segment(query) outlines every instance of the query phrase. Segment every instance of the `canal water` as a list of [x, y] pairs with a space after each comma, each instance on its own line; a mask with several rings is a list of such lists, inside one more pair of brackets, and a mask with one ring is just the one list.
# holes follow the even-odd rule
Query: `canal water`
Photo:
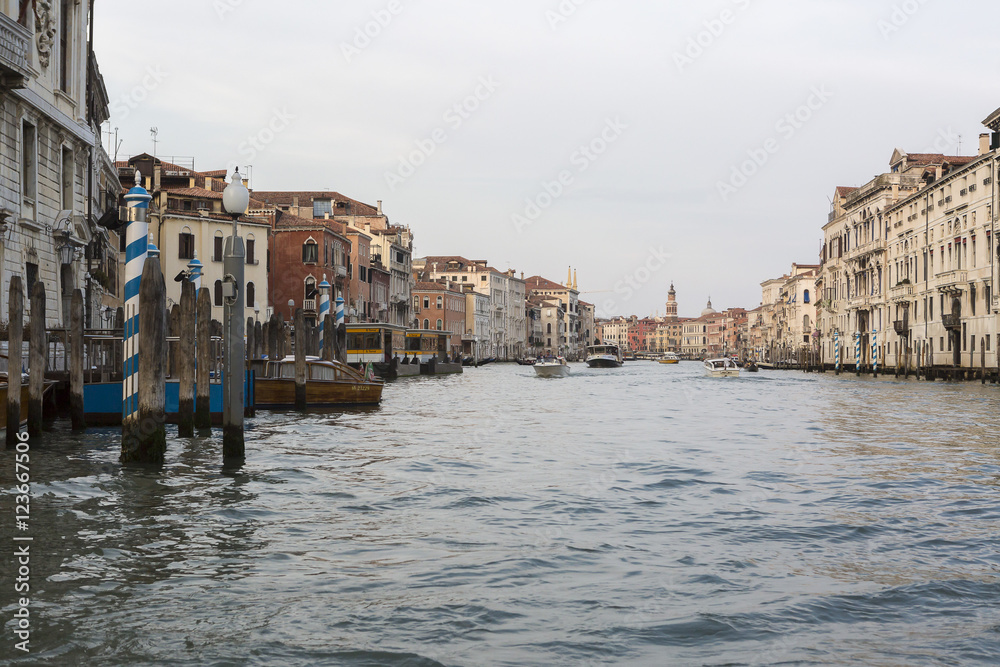
[[613, 370], [590, 370], [576, 363], [569, 379], [538, 379], [529, 367], [495, 364], [450, 377], [406, 379], [387, 386], [381, 408], [353, 412], [261, 413], [249, 423], [246, 465], [234, 471], [221, 468], [221, 439], [171, 439], [166, 466], [157, 472], [118, 465], [118, 432], [112, 429], [72, 436], [61, 423], [31, 448], [31, 655], [23, 658], [13, 647], [13, 451], [2, 452], [0, 511], [0, 601], [5, 629], [0, 655], [16, 664], [173, 665], [941, 665], [996, 664], [1000, 651], [1000, 390], [992, 387], [766, 371], [733, 379], [706, 379], [699, 364], [634, 362]]

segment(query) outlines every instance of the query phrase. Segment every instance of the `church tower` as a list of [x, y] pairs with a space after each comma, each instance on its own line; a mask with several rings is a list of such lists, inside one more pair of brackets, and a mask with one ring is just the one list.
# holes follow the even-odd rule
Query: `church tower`
[[676, 300], [676, 293], [672, 282], [668, 294], [668, 299], [665, 313], [667, 321], [676, 322], [678, 318], [678, 308]]

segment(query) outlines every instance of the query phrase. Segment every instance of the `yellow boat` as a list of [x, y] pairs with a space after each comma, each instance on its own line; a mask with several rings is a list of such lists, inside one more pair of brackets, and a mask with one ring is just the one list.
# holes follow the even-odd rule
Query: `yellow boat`
[[658, 360], [658, 363], [663, 364], [675, 364], [679, 363], [679, 359], [676, 354], [672, 353], [665, 353], [662, 358]]

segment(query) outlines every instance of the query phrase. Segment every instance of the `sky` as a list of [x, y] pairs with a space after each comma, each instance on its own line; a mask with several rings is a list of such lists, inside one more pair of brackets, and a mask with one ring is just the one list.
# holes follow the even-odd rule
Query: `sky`
[[617, 0], [508, 0], [488, 3], [435, 0], [295, 0], [172, 0], [168, 3], [101, 0], [95, 8], [95, 49], [111, 100], [112, 119], [105, 129], [118, 134], [118, 159], [154, 150], [150, 128], [157, 127], [157, 156], [194, 158], [196, 169], [249, 168], [252, 188], [263, 190], [332, 190], [373, 205], [380, 199], [391, 223], [408, 225], [414, 232], [414, 256], [455, 255], [488, 260], [492, 266], [565, 282], [568, 266], [576, 271], [581, 298], [597, 305], [598, 316], [663, 314], [669, 284], [675, 284], [681, 316], [698, 316], [710, 296], [715, 309], [759, 306], [761, 281], [789, 272], [792, 263], [817, 263], [831, 197], [836, 186], [859, 186], [886, 170], [892, 151], [976, 154], [982, 121], [1000, 105], [995, 82], [1000, 46], [995, 3], [930, 0], [727, 0], [704, 2]]

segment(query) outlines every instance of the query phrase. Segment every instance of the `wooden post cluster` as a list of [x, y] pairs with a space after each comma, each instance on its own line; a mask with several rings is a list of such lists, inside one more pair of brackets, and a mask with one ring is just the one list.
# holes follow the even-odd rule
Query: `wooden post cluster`
[[8, 346], [8, 387], [6, 411], [6, 445], [7, 449], [14, 448], [18, 440], [17, 436], [20, 430], [21, 414], [21, 371], [23, 364], [22, 353], [23, 331], [23, 297], [21, 277], [16, 275], [10, 279], [8, 307], [9, 311]]

